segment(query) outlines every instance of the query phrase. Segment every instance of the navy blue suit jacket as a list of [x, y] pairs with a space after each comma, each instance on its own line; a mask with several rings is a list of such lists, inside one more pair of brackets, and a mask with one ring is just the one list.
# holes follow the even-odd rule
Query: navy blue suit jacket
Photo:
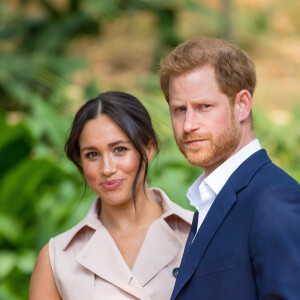
[[277, 299], [300, 300], [300, 187], [298, 183], [282, 170], [272, 163], [264, 150], [260, 150], [248, 158], [230, 177], [216, 198], [201, 226], [193, 243], [191, 244], [196, 228], [196, 217], [189, 236], [171, 299], [202, 300], [250, 300], [259, 299], [264, 300]]

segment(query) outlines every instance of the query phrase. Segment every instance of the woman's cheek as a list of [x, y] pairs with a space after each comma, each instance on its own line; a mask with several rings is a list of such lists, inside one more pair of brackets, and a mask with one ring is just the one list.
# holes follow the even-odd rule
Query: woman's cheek
[[91, 163], [85, 163], [87, 164], [83, 164], [83, 170], [84, 176], [87, 182], [88, 181], [92, 181], [96, 179], [99, 174], [96, 174], [99, 173], [99, 169], [98, 172], [97, 172], [97, 168], [93, 165], [89, 164]]

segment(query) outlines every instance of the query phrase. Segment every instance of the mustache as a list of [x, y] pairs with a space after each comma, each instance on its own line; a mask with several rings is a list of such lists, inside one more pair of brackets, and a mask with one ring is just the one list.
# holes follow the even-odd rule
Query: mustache
[[184, 133], [180, 139], [181, 143], [185, 143], [198, 140], [211, 140], [212, 137], [210, 133], [201, 133], [203, 134], [195, 133]]

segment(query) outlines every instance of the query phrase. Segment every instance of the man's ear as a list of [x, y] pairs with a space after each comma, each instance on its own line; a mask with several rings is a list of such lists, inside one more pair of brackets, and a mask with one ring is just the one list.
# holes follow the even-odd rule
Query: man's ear
[[240, 122], [245, 121], [250, 115], [252, 108], [252, 97], [249, 91], [245, 90], [242, 90], [238, 93], [237, 94], [235, 100], [235, 111], [238, 117]]
[[149, 164], [151, 162], [154, 157], [157, 145], [156, 144], [152, 139], [148, 144], [146, 148], [146, 152]]

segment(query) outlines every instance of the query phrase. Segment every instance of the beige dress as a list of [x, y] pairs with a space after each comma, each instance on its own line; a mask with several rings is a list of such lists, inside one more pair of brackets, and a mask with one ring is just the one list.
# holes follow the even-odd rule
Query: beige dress
[[170, 298], [175, 282], [174, 269], [179, 267], [187, 237], [190, 229], [193, 213], [180, 207], [169, 199], [164, 192], [154, 187], [151, 191], [153, 198], [163, 207], [163, 213], [161, 217], [152, 223], [148, 230], [132, 270], [128, 267], [110, 234], [98, 219], [99, 207], [99, 199], [95, 200], [86, 217], [78, 224], [68, 231], [51, 239], [49, 243], [49, 250], [51, 265], [58, 290], [63, 300], [120, 299], [166, 300]]

